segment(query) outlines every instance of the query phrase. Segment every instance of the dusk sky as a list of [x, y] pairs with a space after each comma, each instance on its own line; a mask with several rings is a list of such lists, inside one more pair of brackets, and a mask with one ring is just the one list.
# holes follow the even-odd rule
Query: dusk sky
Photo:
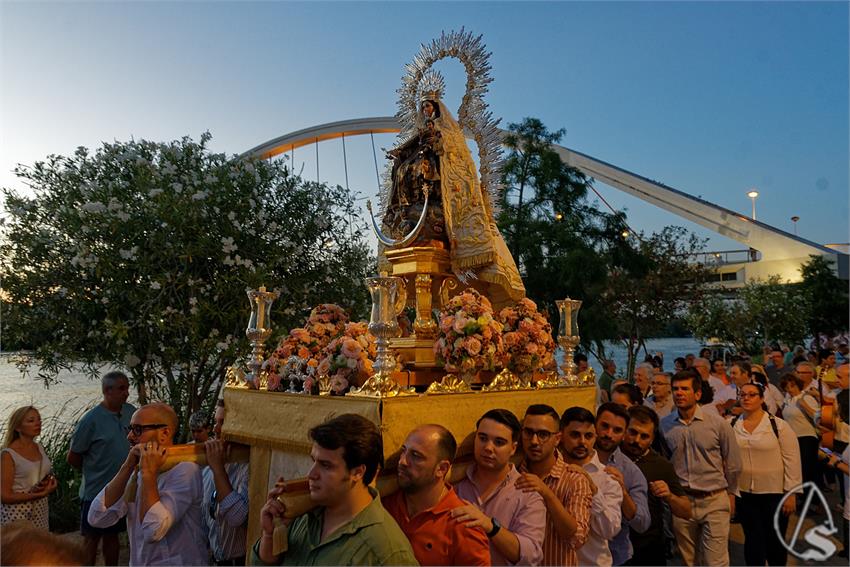
[[[77, 146], [97, 147], [101, 142], [134, 138], [164, 141], [211, 131], [213, 150], [237, 154], [280, 135], [329, 121], [394, 114], [401, 75], [421, 44], [460, 26], [482, 36], [492, 54], [493, 82], [487, 101], [504, 126], [528, 116], [538, 117], [551, 129], [566, 128], [565, 146], [747, 215], [751, 211], [747, 191], [756, 187], [758, 219], [792, 233], [791, 216], [799, 215], [798, 234], [819, 243], [847, 243], [848, 227], [848, 3], [840, 2], [415, 3], [15, 2], [1, 0], [0, 9], [0, 185], [21, 187], [10, 171], [16, 163], [31, 164], [51, 153], [70, 155]], [[596, 189], [617, 208], [626, 208], [631, 226], [649, 232], [674, 223], [708, 236], [712, 233], [599, 183]], [[350, 184], [366, 197], [377, 192], [369, 136], [347, 141]], [[341, 145], [335, 141], [319, 145], [321, 180], [344, 184]], [[449, 84], [447, 103], [456, 112], [465, 80], [459, 63], [453, 60], [438, 64]], [[295, 153], [296, 169], [315, 179], [315, 148]], [[741, 244], [714, 235], [710, 244], [713, 249], [744, 248]], [[390, 147], [393, 136], [376, 137], [377, 146]]]

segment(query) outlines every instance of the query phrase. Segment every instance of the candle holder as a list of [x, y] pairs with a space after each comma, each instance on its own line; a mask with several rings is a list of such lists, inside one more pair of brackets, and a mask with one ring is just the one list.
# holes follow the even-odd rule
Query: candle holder
[[396, 312], [406, 303], [406, 290], [402, 279], [382, 273], [381, 276], [366, 278], [366, 283], [372, 299], [372, 308], [370, 322], [368, 326], [369, 332], [376, 337], [376, 360], [373, 366], [375, 373], [359, 388], [352, 389], [347, 395], [377, 397], [391, 397], [416, 394], [412, 388], [404, 389], [399, 386], [392, 377], [396, 364], [395, 357], [389, 347], [389, 339], [397, 337], [400, 333]]
[[259, 290], [247, 289], [246, 292], [252, 307], [251, 315], [245, 333], [252, 345], [252, 352], [250, 360], [247, 365], [251, 371], [244, 377], [250, 389], [260, 389], [266, 387], [263, 378], [264, 374], [260, 372], [263, 362], [264, 344], [272, 332], [270, 324], [271, 305], [279, 296], [279, 292], [275, 291], [271, 292], [266, 290], [265, 286], [261, 286]]
[[576, 374], [577, 367], [574, 361], [574, 354], [576, 346], [580, 343], [580, 338], [578, 324], [578, 313], [582, 303], [582, 300], [574, 300], [569, 298], [555, 302], [559, 310], [560, 318], [558, 342], [565, 351], [564, 363], [561, 367], [563, 371], [562, 385], [577, 385], [578, 381]]

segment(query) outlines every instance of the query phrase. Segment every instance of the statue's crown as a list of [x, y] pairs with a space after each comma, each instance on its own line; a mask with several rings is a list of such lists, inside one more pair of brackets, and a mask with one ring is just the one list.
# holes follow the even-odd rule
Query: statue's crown
[[440, 100], [445, 92], [445, 82], [443, 77], [439, 71], [429, 69], [424, 74], [420, 83], [420, 101], [431, 100]]

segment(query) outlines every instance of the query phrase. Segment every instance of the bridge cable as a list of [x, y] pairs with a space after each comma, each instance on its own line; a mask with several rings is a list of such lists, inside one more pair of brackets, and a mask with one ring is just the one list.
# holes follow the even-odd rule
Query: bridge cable
[[318, 136], [315, 140], [316, 158], [317, 180], [317, 184], [320, 183], [319, 166], [319, 153], [318, 140], [319, 142]]
[[[342, 143], [344, 162], [345, 181], [346, 185], [346, 191], [350, 197], [349, 179], [348, 175], [347, 158], [346, 148], [345, 141], [345, 134], [343, 131], [342, 136]], [[350, 239], [354, 240], [353, 239], [352, 221], [351, 214], [351, 210], [349, 209], [348, 219], [349, 227]]]
[[380, 176], [378, 171], [378, 167], [375, 146], [374, 140], [374, 136], [372, 131], [370, 131], [371, 144], [372, 146], [374, 164], [375, 168], [378, 193], [380, 196], [381, 189]]

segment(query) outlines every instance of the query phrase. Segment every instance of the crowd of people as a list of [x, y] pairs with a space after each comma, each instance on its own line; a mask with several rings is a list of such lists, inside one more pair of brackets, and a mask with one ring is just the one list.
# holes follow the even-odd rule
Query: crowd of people
[[22, 407], [11, 415], [2, 452], [2, 491], [3, 556], [14, 536], [17, 549], [55, 553], [53, 564], [95, 564], [99, 547], [106, 565], [118, 564], [119, 533], [127, 530], [131, 565], [553, 565], [664, 565], [676, 552], [687, 565], [729, 565], [730, 524], [741, 523], [746, 565], [785, 565], [788, 559], [783, 536], [809, 500], [809, 490], [839, 490], [843, 508], [843, 547], [837, 553], [846, 558], [849, 511], [845, 488], [848, 478], [848, 361], [845, 352], [820, 351], [813, 362], [799, 348], [788, 355], [777, 348], [765, 353], [766, 365], [756, 364], [742, 356], [713, 360], [704, 353], [675, 360], [672, 371], [664, 371], [662, 356], [647, 357], [628, 380], [618, 379], [613, 361], [603, 361], [595, 408], [570, 407], [561, 413], [546, 403], [530, 404], [521, 415], [497, 407], [481, 414], [472, 433], [472, 455], [458, 455], [458, 440], [443, 424], [423, 424], [411, 430], [397, 452], [396, 491], [379, 496], [374, 479], [385, 466], [382, 433], [373, 422], [357, 414], [340, 414], [309, 430], [312, 464], [307, 475], [311, 509], [298, 515], [287, 509], [287, 486], [281, 477], [271, 489], [260, 513], [259, 540], [248, 541], [248, 464], [227, 462], [227, 444], [220, 441], [226, 410], [221, 399], [212, 422], [197, 414], [190, 421], [193, 442], [204, 445], [207, 467], [184, 461], [164, 470], [162, 466], [177, 431], [177, 415], [169, 405], [154, 402], [137, 409], [127, 403], [129, 383], [125, 375], [113, 371], [102, 378], [103, 400], [80, 420], [70, 441], [67, 462], [82, 471], [80, 526], [86, 547], [75, 554], [62, 542], [47, 549], [19, 544], [47, 530], [47, 497], [56, 487], [49, 460], [37, 440], [42, 425], [34, 407]]

